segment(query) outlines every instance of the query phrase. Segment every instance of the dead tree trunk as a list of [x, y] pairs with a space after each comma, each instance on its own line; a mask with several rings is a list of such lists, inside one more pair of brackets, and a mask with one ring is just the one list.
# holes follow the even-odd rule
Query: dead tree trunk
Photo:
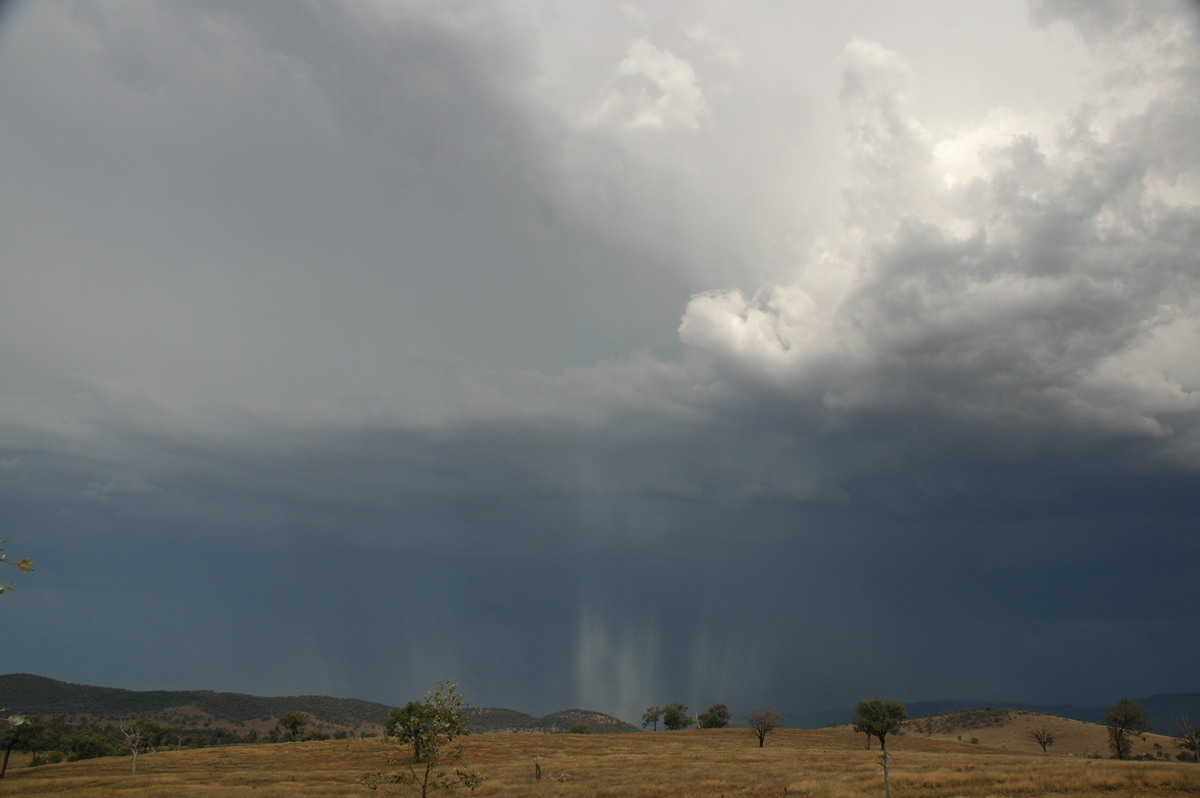
[[881, 750], [882, 748], [881, 763], [883, 768], [885, 785], [886, 798], [892, 798], [892, 790], [890, 782], [890, 759], [886, 744], [886, 737], [881, 737]]

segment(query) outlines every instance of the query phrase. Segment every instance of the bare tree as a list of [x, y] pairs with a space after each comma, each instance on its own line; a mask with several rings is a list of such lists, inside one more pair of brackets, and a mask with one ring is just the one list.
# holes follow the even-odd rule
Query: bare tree
[[1030, 738], [1036, 743], [1040, 745], [1044, 753], [1047, 751], [1047, 747], [1056, 741], [1051, 731], [1046, 726], [1041, 726], [1030, 731]]
[[137, 759], [142, 747], [144, 743], [142, 730], [135, 724], [129, 727], [121, 726], [120, 730], [126, 739], [126, 743], [132, 755], [131, 766], [131, 775], [136, 775], [137, 767]]
[[121, 726], [120, 731], [125, 736], [127, 746], [132, 754], [131, 774], [136, 776], [137, 760], [139, 752], [153, 750], [169, 738], [170, 729], [162, 724], [148, 717], [141, 717], [134, 721], [129, 727]]
[[772, 709], [763, 709], [752, 712], [744, 717], [747, 724], [756, 735], [760, 747], [764, 747], [767, 734], [771, 731], [782, 726], [787, 721], [784, 717]]
[[1190, 721], [1190, 717], [1184, 716], [1176, 721], [1175, 743], [1183, 751], [1191, 753], [1195, 762], [1200, 763], [1200, 727]]

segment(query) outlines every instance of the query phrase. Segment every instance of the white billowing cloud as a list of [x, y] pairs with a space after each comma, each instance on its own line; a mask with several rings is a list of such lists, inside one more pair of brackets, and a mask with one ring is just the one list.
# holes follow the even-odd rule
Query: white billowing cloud
[[1081, 33], [1089, 47], [1097, 68], [1089, 84], [1089, 100], [1064, 126], [1064, 135], [1078, 138], [1124, 139], [1125, 144], [1153, 155], [1148, 176], [1155, 190], [1177, 201], [1200, 203], [1200, 191], [1196, 187], [1195, 170], [1200, 167], [1200, 146], [1192, 132], [1200, 122], [1200, 99], [1196, 98], [1200, 79], [1200, 8], [1190, 2], [1130, 3], [1109, 0], [1093, 3], [1075, 3], [1068, 0], [1036, 0], [1033, 4], [1033, 20], [1045, 24], [1065, 22]]
[[[679, 328], [682, 341], [736, 378], [788, 385], [796, 397], [820, 393], [828, 413], [869, 408], [901, 413], [900, 406], [940, 408], [947, 416], [986, 424], [1063, 424], [1188, 441], [1194, 434], [1199, 386], [1189, 346], [1200, 322], [1200, 208], [1178, 198], [1195, 191], [1200, 177], [1190, 153], [1197, 148], [1178, 141], [1176, 102], [1189, 114], [1195, 108], [1194, 82], [1166, 79], [1136, 113], [1079, 131], [1089, 108], [1063, 117], [1057, 138], [1046, 145], [1021, 127], [1022, 116], [1001, 108], [970, 127], [939, 138], [911, 117], [904, 100], [913, 75], [902, 59], [876, 43], [856, 40], [845, 48], [843, 93], [853, 184], [847, 192], [847, 238], [792, 285], [768, 286], [749, 299], [741, 290], [711, 291], [693, 297]], [[816, 303], [811, 289], [824, 273], [839, 292]], [[1162, 192], [1155, 176], [1169, 164], [1175, 193]], [[1173, 61], [1160, 69], [1174, 76], [1194, 74]]]
[[688, 346], [717, 355], [729, 363], [768, 373], [779, 374], [793, 372], [799, 362], [813, 360], [824, 343], [821, 335], [831, 320], [828, 314], [821, 311], [811, 295], [799, 286], [780, 286], [765, 290], [753, 298], [747, 298], [740, 290], [714, 291], [693, 297], [682, 320], [679, 331], [681, 339]]
[[583, 115], [581, 122], [586, 126], [609, 125], [630, 130], [644, 129], [664, 132], [698, 129], [708, 114], [707, 106], [692, 66], [669, 50], [661, 49], [642, 38], [631, 43], [626, 55], [616, 67], [615, 72]]
[[909, 99], [910, 85], [914, 77], [910, 65], [902, 56], [877, 42], [858, 38], [848, 43], [843, 50], [842, 96], [846, 99], [873, 98], [879, 107], [875, 109], [886, 123], [900, 127], [912, 127], [912, 121], [901, 119], [903, 107]]
[[1118, 0], [1031, 0], [1031, 17], [1036, 24], [1068, 23], [1080, 33], [1094, 52], [1100, 80], [1114, 91], [1111, 102], [1126, 102], [1149, 98], [1154, 90], [1153, 85], [1163, 80], [1195, 79], [1197, 66], [1195, 58], [1196, 27], [1200, 13], [1193, 3], [1183, 0], [1169, 0], [1154, 5]]
[[[805, 150], [824, 130], [813, 123], [813, 110], [795, 86], [801, 79], [789, 71], [803, 69], [774, 51], [736, 59], [723, 55], [748, 33], [734, 30], [725, 45], [701, 33], [706, 27], [659, 22], [638, 26], [607, 46], [612, 55], [601, 71], [590, 61], [556, 55], [543, 78], [549, 84], [541, 96], [558, 100], [543, 110], [554, 121], [557, 147], [547, 153], [556, 179], [553, 189], [556, 199], [613, 240], [628, 242], [643, 271], [664, 270], [682, 281], [676, 313], [691, 292], [730, 282], [752, 286], [787, 262], [800, 218], [805, 228], [819, 226], [819, 213], [807, 213], [808, 206], [826, 207], [816, 196], [829, 180], [830, 161]], [[781, 73], [790, 76], [781, 86], [769, 81]]]
[[912, 73], [902, 57], [875, 42], [856, 39], [848, 44], [843, 51], [843, 81], [840, 95], [846, 124], [846, 150], [854, 181], [846, 192], [847, 213], [852, 223], [871, 231], [885, 228], [899, 217], [927, 213], [931, 205], [927, 175], [930, 164], [928, 134], [907, 109]]
[[[406, 370], [407, 382], [387, 401], [341, 409], [312, 447], [354, 450], [361, 436], [337, 437], [353, 427], [407, 429], [323, 481], [330, 493], [351, 502], [367, 485], [401, 484], [405, 491], [503, 492], [523, 487], [616, 494], [647, 492], [692, 498], [778, 496], [802, 500], [848, 498], [865, 475], [894, 470], [918, 480], [913, 456], [949, 460], [976, 435], [989, 436], [1018, 448], [1052, 430], [1136, 436], [1195, 463], [1197, 374], [1190, 353], [1196, 337], [1196, 265], [1200, 228], [1195, 207], [1163, 195], [1149, 178], [1161, 162], [1140, 131], [1159, 132], [1166, 96], [1117, 126], [1079, 133], [1077, 112], [1065, 116], [1066, 134], [1048, 143], [1020, 131], [1018, 112], [984, 115], [979, 130], [926, 131], [902, 100], [914, 77], [902, 58], [875, 43], [857, 40], [846, 49], [844, 93], [852, 171], [843, 238], [813, 242], [791, 281], [693, 295], [677, 327], [685, 355], [678, 360], [642, 353], [549, 373], [430, 365]], [[950, 185], [936, 150], [952, 137], [979, 145]], [[118, 483], [87, 475], [83, 485], [137, 485], [133, 470], [164, 472], [160, 461], [150, 455]], [[632, 174], [622, 189], [643, 202], [621, 221], [634, 227], [651, 204]], [[266, 433], [267, 447], [287, 452], [290, 428]], [[1194, 188], [1196, 171], [1179, 168], [1177, 184]], [[251, 438], [230, 459], [253, 462]], [[864, 415], [872, 419], [871, 433], [851, 442]], [[225, 418], [203, 424], [219, 436]], [[682, 159], [661, 173], [677, 178]], [[931, 423], [931, 436], [911, 432]], [[648, 153], [616, 149], [635, 159]]]
[[[502, 462], [502, 486], [516, 482], [599, 491], [657, 490], [674, 495], [845, 496], [843, 481], [859, 467], [853, 448], [829, 457], [819, 434], [846, 428], [846, 418], [865, 411], [893, 416], [934, 410], [965, 424], [1074, 423], [1182, 442], [1194, 424], [1195, 373], [1186, 356], [1195, 334], [1196, 210], [1179, 198], [1196, 187], [1195, 137], [1180, 137], [1189, 110], [1186, 61], [1175, 59], [1134, 115], [1103, 117], [1086, 106], [1049, 123], [1040, 113], [1001, 108], [945, 131], [922, 124], [907, 102], [921, 82], [903, 56], [862, 37], [843, 48], [840, 92], [849, 172], [841, 232], [788, 239], [804, 223], [801, 185], [817, 166], [780, 156], [779, 140], [803, 133], [797, 96], [780, 91], [784, 134], [767, 124], [774, 94], [737, 106], [738, 94], [709, 95], [692, 63], [726, 81], [776, 68], [750, 47], [738, 58], [710, 58], [655, 36], [608, 32], [614, 53], [593, 82], [565, 76], [552, 109], [488, 84], [499, 72], [523, 87], [531, 65], [520, 57], [453, 46], [482, 34], [471, 15], [440, 18], [431, 33], [401, 14], [392, 35], [429, 49], [398, 62], [415, 66], [375, 75], [391, 51], [377, 40], [357, 67], [374, 80], [341, 82], [315, 55], [301, 75], [318, 85], [355, 143], [395, 140], [394, 148], [348, 148], [346, 191], [365, 177], [373, 155], [399, 158], [378, 187], [386, 214], [362, 228], [349, 219], [377, 219], [357, 204], [322, 237], [316, 207], [297, 208], [296, 243], [284, 236], [288, 268], [269, 268], [247, 251], [216, 271], [193, 270], [176, 286], [149, 263], [130, 273], [148, 278], [139, 313], [149, 306], [182, 322], [194, 316], [215, 336], [199, 357], [201, 336], [160, 325], [153, 344], [179, 334], [180, 346], [146, 347], [191, 379], [204, 367], [226, 378], [236, 368], [257, 384], [286, 362], [291, 391], [275, 402], [274, 418], [312, 383], [347, 398], [320, 418], [330, 428], [407, 426], [413, 433], [403, 479], [473, 489], [471, 481]], [[475, 360], [519, 332], [537, 346], [554, 337], [531, 320], [551, 317], [578, 334], [617, 318], [640, 300], [643, 283], [622, 281], [663, 268], [689, 269], [702, 260], [710, 289], [692, 296], [677, 327], [684, 358], [641, 353], [551, 370], [480, 369]], [[759, 451], [737, 414], [763, 385], [784, 405], [754, 418], [790, 425]], [[48, 414], [47, 427], [111, 412], [65, 408], [15, 390], [25, 407], [5, 403], [6, 417], [25, 424]], [[803, 260], [767, 270], [787, 278], [747, 285], [736, 259], [804, 253]], [[110, 380], [111, 395], [145, 426], [150, 399], [141, 384]], [[304, 36], [331, 36], [329, 26], [310, 24], [266, 50], [302, 60]], [[167, 418], [226, 443], [227, 417]], [[97, 496], [140, 484], [133, 472], [126, 479], [88, 478]], [[684, 26], [688, 42], [719, 55], [716, 40], [700, 25]], [[520, 144], [526, 135], [551, 148], [534, 169]], [[467, 468], [436, 465], [490, 446], [495, 451]], [[216, 319], [193, 310], [220, 299], [240, 312]], [[99, 329], [131, 316], [125, 299], [96, 321]], [[615, 239], [634, 242], [592, 262], [589, 249]], [[563, 222], [592, 226], [584, 235], [556, 238]], [[494, 440], [472, 447], [472, 435], [504, 424]], [[604, 289], [605, 307], [581, 317], [580, 310]], [[230, 292], [198, 291], [203, 274]], [[543, 181], [527, 194], [509, 191], [525, 179]], [[431, 113], [463, 140], [441, 137]], [[331, 209], [352, 198], [340, 189], [330, 192]], [[346, 265], [345, 272], [324, 269], [325, 254]], [[559, 283], [572, 268], [589, 278]], [[583, 106], [592, 114], [590, 125], [577, 125]], [[505, 121], [495, 134], [483, 119]]]
[[932, 152], [947, 188], [961, 187], [973, 179], [986, 177], [988, 170], [987, 162], [990, 155], [1008, 146], [1015, 138], [1032, 135], [1037, 141], [1054, 141], [1058, 120], [1051, 117], [1043, 118], [1002, 107], [992, 109], [981, 119], [948, 132], [933, 145]]

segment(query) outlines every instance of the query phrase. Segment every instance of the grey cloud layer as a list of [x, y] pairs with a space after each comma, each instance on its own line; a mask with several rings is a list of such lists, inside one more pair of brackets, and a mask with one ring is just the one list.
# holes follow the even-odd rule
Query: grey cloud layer
[[[243, 6], [87, 6], [74, 13], [23, 7], [12, 18], [37, 28], [25, 37], [13, 36], [8, 53], [34, 81], [11, 81], [8, 178], [26, 190], [8, 197], [14, 257], [47, 260], [23, 278], [25, 293], [6, 316], [32, 353], [106, 380], [130, 381], [147, 390], [237, 401], [244, 397], [277, 407], [280, 396], [318, 395], [322, 405], [342, 395], [387, 395], [405, 382], [405, 370], [425, 358], [549, 368], [646, 345], [671, 345], [673, 316], [686, 293], [669, 275], [642, 268], [639, 252], [603, 238], [555, 197], [541, 152], [554, 145], [537, 116], [522, 116], [512, 92], [499, 91], [522, 61], [492, 40], [409, 15], [389, 24], [330, 4], [312, 4], [275, 19]], [[92, 25], [100, 28], [91, 47], [80, 45]]]
[[[819, 706], [892, 690], [912, 699], [994, 690], [987, 698], [1089, 700], [1102, 690], [1177, 689], [1199, 639], [1182, 587], [1195, 582], [1200, 345], [1197, 20], [1183, 7], [1037, 5], [1034, 18], [1047, 27], [1072, 23], [1104, 64], [1084, 106], [990, 113], [949, 126], [917, 117], [921, 75], [901, 54], [872, 39], [845, 35], [809, 84], [765, 78], [792, 56], [765, 32], [782, 25], [722, 18], [719, 8], [628, 13], [590, 7], [566, 21], [537, 6], [300, 5], [286, 15], [262, 6], [169, 4], [25, 6], [8, 16], [2, 81], [3, 182], [25, 189], [0, 198], [11, 227], [3, 311], [0, 495], [11, 533], [36, 542], [47, 603], [24, 608], [49, 629], [90, 589], [99, 593], [83, 626], [148, 590], [164, 604], [141, 638], [127, 631], [95, 667], [117, 675], [130, 649], [150, 653], [176, 616], [196, 619], [187, 665], [170, 676], [190, 685], [407, 699], [438, 677], [458, 678], [488, 702], [548, 711], [577, 703], [635, 716], [641, 706], [670, 699]], [[70, 644], [46, 638], [21, 656], [30, 671], [73, 661]], [[1076, 674], [1119, 638], [1133, 641], [1082, 688]], [[1133, 572], [1141, 589], [1116, 609], [1094, 597]], [[200, 609], [170, 594], [211, 583], [222, 593]], [[285, 677], [253, 676], [282, 651], [298, 665]], [[224, 638], [241, 642], [239, 665], [215, 655]], [[880, 644], [895, 650], [886, 667], [870, 662]], [[166, 661], [136, 679], [163, 684]], [[275, 650], [254, 644], [267, 625]]]

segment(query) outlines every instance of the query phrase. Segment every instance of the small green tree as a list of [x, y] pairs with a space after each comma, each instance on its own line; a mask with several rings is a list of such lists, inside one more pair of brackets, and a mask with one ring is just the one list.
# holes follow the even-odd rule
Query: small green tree
[[681, 703], [673, 703], [666, 705], [663, 709], [663, 724], [665, 729], [670, 730], [682, 730], [692, 725], [693, 719], [688, 713], [688, 706]]
[[359, 781], [373, 791], [386, 782], [411, 786], [424, 798], [434, 791], [450, 791], [459, 785], [474, 790], [484, 781], [479, 774], [458, 765], [464, 755], [462, 745], [453, 743], [455, 739], [471, 732], [464, 714], [467, 702], [454, 683], [441, 681], [437, 688], [426, 695], [424, 703], [410, 702], [398, 713], [389, 713], [390, 729], [389, 738], [393, 738], [404, 748], [412, 748], [413, 755], [406, 769], [390, 774], [376, 773], [363, 776]]
[[145, 749], [150, 750], [166, 744], [170, 741], [172, 732], [171, 728], [149, 717], [140, 717], [132, 724], [141, 733]]
[[[17, 561], [9, 560], [2, 545], [0, 545], [0, 563], [6, 564], [16, 567], [23, 572], [29, 572], [33, 570], [34, 561], [28, 558]], [[14, 585], [11, 583], [0, 583], [0, 595], [7, 590], [13, 589]], [[2, 538], [0, 544], [5, 542]]]
[[891, 798], [892, 792], [890, 781], [890, 764], [886, 741], [887, 735], [898, 731], [907, 716], [907, 710], [901, 702], [893, 700], [885, 700], [877, 697], [871, 700], [858, 702], [854, 719], [854, 729], [858, 732], [877, 737], [880, 742], [882, 752], [881, 759], [884, 775], [886, 795]]
[[657, 731], [657, 726], [663, 714], [663, 709], [657, 706], [653, 706], [646, 709], [642, 717], [642, 728], [644, 729], [648, 726], [652, 726], [654, 731]]
[[1128, 698], [1123, 698], [1108, 709], [1105, 715], [1108, 726], [1109, 747], [1117, 759], [1125, 759], [1130, 755], [1132, 743], [1131, 738], [1145, 733], [1153, 728], [1149, 720], [1149, 714], [1141, 704]]
[[697, 727], [703, 729], [707, 729], [726, 728], [732, 716], [728, 706], [722, 703], [718, 703], [711, 706], [703, 712], [698, 714], [697, 719]]
[[287, 732], [290, 740], [296, 740], [308, 723], [308, 717], [304, 712], [298, 711], [291, 711], [282, 716], [278, 720], [278, 725]]
[[47, 741], [46, 729], [41, 716], [28, 717], [21, 715], [12, 715], [4, 721], [0, 731], [0, 742], [4, 747], [3, 761], [0, 765], [0, 779], [5, 777], [11, 752], [15, 750], [25, 752], [43, 750]]
[[77, 729], [69, 734], [64, 741], [64, 746], [69, 761], [75, 761], [116, 755], [120, 752], [113, 740], [95, 729]]
[[760, 748], [765, 746], [765, 739], [768, 734], [775, 729], [783, 726], [786, 720], [782, 715], [771, 709], [760, 709], [745, 716], [746, 723], [755, 734]]
[[390, 737], [396, 737], [403, 744], [412, 745], [414, 762], [423, 762], [424, 756], [423, 745], [427, 737], [426, 731], [432, 722], [429, 716], [430, 708], [427, 703], [411, 701], [401, 707], [393, 708], [389, 713], [384, 725], [385, 734]]

